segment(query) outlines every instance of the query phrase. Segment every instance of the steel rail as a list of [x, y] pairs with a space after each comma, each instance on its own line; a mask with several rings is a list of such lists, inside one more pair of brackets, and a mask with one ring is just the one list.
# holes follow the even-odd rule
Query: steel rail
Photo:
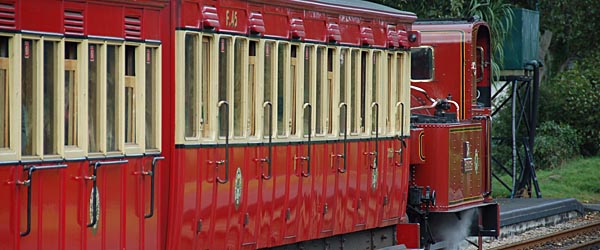
[[[541, 249], [545, 249], [548, 247], [544, 244], [555, 242], [559, 242], [579, 236], [584, 235], [597, 234], [600, 230], [600, 221], [567, 230], [550, 234], [532, 239], [507, 245], [497, 247], [490, 250], [520, 250]], [[596, 239], [589, 242], [581, 243], [581, 248], [576, 244], [569, 246], [563, 246], [562, 250], [563, 249], [589, 249], [587, 244], [591, 244], [594, 246], [600, 243], [599, 239]], [[597, 243], [593, 243], [594, 240]]]

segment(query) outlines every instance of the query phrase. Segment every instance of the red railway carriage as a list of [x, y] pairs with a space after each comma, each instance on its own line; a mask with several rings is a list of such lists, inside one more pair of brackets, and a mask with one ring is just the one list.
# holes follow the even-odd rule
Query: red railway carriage
[[169, 7], [166, 1], [68, 1], [29, 0], [27, 1], [0, 1], [0, 124], [0, 194], [5, 200], [0, 207], [0, 249], [62, 249], [89, 248], [114, 249], [163, 248], [165, 244], [166, 210], [161, 208], [167, 201], [167, 183], [168, 169], [161, 163], [161, 96], [162, 82], [169, 82], [170, 72], [162, 70], [162, 55], [164, 36], [168, 36]]
[[[0, 249], [153, 249], [360, 248], [371, 249], [400, 244], [419, 248], [419, 225], [410, 222], [431, 223], [420, 219], [421, 209], [444, 214], [481, 207], [484, 229], [478, 235], [489, 235], [489, 213], [497, 212], [497, 206], [489, 206], [489, 125], [484, 118], [489, 114], [489, 48], [489, 36], [483, 23], [459, 24], [463, 41], [450, 37], [430, 37], [429, 27], [446, 27], [421, 25], [426, 47], [440, 48], [436, 56], [459, 48], [463, 67], [472, 64], [479, 71], [464, 67], [458, 81], [447, 79], [451, 84], [435, 84], [456, 70], [436, 65], [435, 77], [428, 82], [414, 83], [421, 97], [410, 94], [411, 54], [433, 55], [419, 46], [421, 38], [413, 26], [416, 15], [364, 1], [252, 0], [104, 0], [0, 0], [0, 195], [8, 201], [0, 205]], [[426, 186], [440, 194], [435, 206], [422, 205], [433, 200], [430, 196], [414, 197]], [[407, 208], [418, 212], [409, 220]], [[474, 100], [475, 83], [481, 95]], [[423, 100], [439, 102], [435, 105], [423, 104]], [[444, 99], [449, 92], [457, 101]], [[433, 143], [449, 141], [441, 147]]]
[[[357, 232], [363, 232], [348, 238], [346, 244], [361, 247], [393, 245], [396, 224], [408, 222], [405, 214], [408, 171], [407, 151], [395, 137], [399, 135], [408, 136], [408, 50], [418, 35], [410, 30], [415, 15], [362, 1], [277, 1], [180, 1], [177, 7], [175, 34], [175, 112], [175, 147], [170, 212], [169, 248], [198, 248], [207, 249], [284, 247], [289, 248], [317, 245], [342, 245], [342, 235]], [[371, 240], [387, 234], [387, 240], [380, 242]]]
[[[412, 72], [411, 123], [414, 127], [411, 132], [411, 172], [409, 206], [413, 207], [413, 221], [431, 225], [422, 228], [426, 241], [433, 242], [443, 239], [449, 223], [456, 225], [462, 224], [466, 227], [472, 227], [470, 235], [497, 236], [499, 231], [499, 215], [498, 205], [491, 200], [490, 144], [491, 127], [490, 85], [491, 81], [490, 40], [489, 28], [484, 22], [472, 19], [464, 20], [419, 21], [412, 27], [421, 32], [421, 46], [412, 48]], [[425, 221], [423, 215], [430, 213], [429, 221]], [[460, 220], [468, 221], [460, 224]]]

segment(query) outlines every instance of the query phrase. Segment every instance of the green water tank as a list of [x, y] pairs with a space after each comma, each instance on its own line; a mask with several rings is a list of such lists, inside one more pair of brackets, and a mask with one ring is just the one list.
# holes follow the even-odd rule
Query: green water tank
[[504, 55], [503, 65], [501, 65], [502, 70], [519, 70], [523, 69], [526, 63], [534, 59], [538, 59], [539, 51], [539, 12], [537, 11], [520, 8], [513, 8], [514, 15], [512, 25], [503, 43]]

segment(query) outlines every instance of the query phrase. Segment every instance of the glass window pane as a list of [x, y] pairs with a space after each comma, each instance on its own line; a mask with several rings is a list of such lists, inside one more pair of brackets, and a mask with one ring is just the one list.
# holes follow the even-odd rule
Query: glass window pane
[[49, 155], [57, 154], [56, 135], [56, 106], [55, 98], [56, 96], [56, 61], [57, 57], [56, 42], [45, 41], [44, 44], [43, 71], [44, 69], [43, 80], [43, 149], [44, 154]]
[[250, 41], [249, 49], [248, 56], [249, 54], [248, 74], [249, 94], [247, 95], [249, 107], [249, 136], [254, 136], [256, 130], [255, 125], [256, 127], [256, 96], [258, 95], [256, 83], [256, 66], [255, 68], [257, 58], [256, 57], [256, 51], [257, 41]]
[[290, 91], [291, 97], [291, 101], [289, 111], [290, 109], [290, 134], [295, 136], [296, 132], [296, 113], [298, 101], [297, 98], [298, 81], [297, 79], [298, 75], [297, 71], [299, 58], [298, 54], [298, 50], [299, 50], [297, 45], [291, 45], [291, 61], [290, 65], [291, 81]]
[[394, 115], [396, 111], [396, 101], [394, 100], [394, 96], [392, 90], [393, 90], [394, 70], [393, 64], [394, 60], [394, 54], [388, 54], [387, 57], [387, 74], [388, 78], [387, 87], [387, 95], [388, 113], [386, 119], [386, 128], [388, 132], [389, 133], [393, 132], [392, 129], [390, 120], [394, 118], [393, 114]]
[[77, 111], [78, 98], [77, 69], [77, 53], [78, 43], [66, 42], [65, 45], [65, 85], [64, 89], [65, 99], [65, 119], [64, 123], [65, 127], [65, 145], [77, 145], [77, 135], [78, 131], [77, 122], [79, 115]]
[[315, 99], [316, 99], [314, 107], [316, 122], [315, 121], [316, 126], [315, 128], [316, 134], [323, 134], [322, 123], [322, 100], [323, 76], [325, 72], [326, 68], [323, 67], [324, 52], [324, 48], [320, 48], [317, 50], [316, 67], [316, 75], [317, 73], [315, 88], [315, 92], [316, 94]]
[[429, 47], [421, 47], [419, 48], [411, 48], [411, 79], [416, 80], [433, 80], [433, 49]]
[[125, 67], [126, 71], [125, 82], [125, 143], [136, 143], [136, 102], [136, 80], [135, 76], [136, 50], [137, 48], [134, 46], [125, 46]]
[[[403, 55], [401, 54], [397, 54], [396, 77], [397, 81], [396, 86], [396, 92], [397, 102], [403, 102], [405, 106], [406, 105], [409, 105], [407, 100], [403, 100], [403, 88], [404, 84], [407, 84], [404, 79], [403, 70]], [[401, 131], [403, 130], [402, 125], [404, 125], [402, 120], [403, 110], [399, 106], [396, 114], [397, 118], [396, 123], [396, 127], [397, 131]], [[403, 115], [410, 115], [407, 113]], [[407, 106], [404, 110], [406, 110]]]
[[[346, 100], [347, 88], [347, 71], [348, 49], [342, 49], [340, 56], [340, 91], [339, 95], [340, 103], [346, 103], [346, 106], [350, 100]], [[340, 134], [345, 134], [347, 125], [347, 115], [349, 106], [347, 106], [340, 110]]]
[[185, 81], [185, 98], [184, 102], [185, 116], [185, 131], [184, 133], [185, 137], [196, 137], [197, 129], [197, 115], [196, 104], [198, 100], [197, 87], [197, 74], [196, 70], [197, 66], [197, 62], [196, 57], [198, 52], [197, 43], [197, 36], [193, 35], [187, 34], [185, 38], [185, 65], [184, 69]]
[[22, 89], [21, 134], [22, 132], [21, 141], [22, 156], [29, 156], [34, 155], [33, 126], [35, 123], [34, 116], [35, 118], [35, 109], [33, 100], [34, 100], [37, 75], [36, 59], [38, 58], [37, 49], [33, 40], [24, 39], [22, 42]]
[[366, 86], [367, 80], [366, 76], [367, 62], [367, 57], [368, 53], [364, 50], [361, 54], [361, 58], [360, 63], [361, 61], [360, 78], [361, 83], [360, 92], [360, 130], [363, 134], [365, 132], [366, 114], [366, 109], [371, 107], [370, 106], [372, 105], [366, 103], [366, 90], [367, 84]]
[[[380, 89], [379, 78], [379, 69], [380, 65], [379, 58], [379, 52], [374, 52], [372, 59], [372, 75], [371, 98], [371, 102], [374, 103], [382, 104], [378, 97]], [[383, 108], [380, 106], [376, 108], [370, 108], [372, 105], [367, 105], [371, 110], [371, 130], [374, 134], [378, 128], [378, 124], [377, 122], [379, 109]]]
[[10, 116], [9, 107], [10, 109], [9, 98], [8, 73], [9, 65], [8, 55], [9, 49], [8, 43], [9, 39], [6, 37], [0, 37], [0, 148], [8, 148], [10, 145], [10, 126], [9, 126]]
[[[220, 47], [219, 52], [219, 63], [218, 61], [219, 69], [218, 68], [219, 75], [219, 79], [218, 94], [219, 102], [224, 101], [229, 101], [228, 95], [229, 83], [229, 74], [230, 65], [229, 61], [230, 45], [229, 39], [221, 38], [219, 44]], [[229, 135], [228, 129], [229, 117], [229, 105], [222, 105], [219, 109], [219, 136], [224, 137]]]
[[202, 137], [206, 137], [210, 136], [210, 127], [209, 116], [210, 106], [209, 102], [210, 98], [209, 94], [210, 92], [210, 76], [211, 78], [210, 69], [210, 57], [211, 53], [210, 46], [210, 37], [204, 37], [202, 43], [202, 64], [201, 68], [202, 72], [202, 76], [200, 88], [201, 94], [201, 103], [200, 101], [201, 108], [200, 121], [202, 133]]
[[117, 151], [117, 143], [116, 139], [117, 131], [116, 132], [117, 126], [117, 108], [116, 104], [117, 96], [116, 85], [118, 80], [117, 73], [118, 57], [117, 50], [117, 46], [113, 45], [107, 45], [107, 71], [106, 94], [107, 92], [106, 101], [106, 142], [107, 152], [113, 151]]
[[[265, 42], [264, 54], [265, 58], [264, 65], [264, 73], [263, 90], [264, 102], [273, 102], [272, 90], [273, 86], [273, 76], [274, 64], [273, 60], [276, 58], [273, 56], [274, 48], [274, 43], [270, 42]], [[269, 124], [272, 118], [272, 108], [274, 107], [265, 106], [263, 115], [264, 119], [263, 123], [265, 134], [264, 132], [264, 136], [267, 137], [271, 134], [272, 131], [268, 131], [271, 124]]]
[[100, 45], [89, 45], [88, 80], [88, 137], [89, 141], [88, 150], [90, 152], [100, 152], [99, 143], [100, 139], [99, 134], [99, 121], [100, 121], [98, 117], [99, 113], [99, 95], [100, 91], [99, 86], [99, 67], [98, 58]]
[[284, 136], [286, 135], [286, 124], [284, 115], [285, 103], [285, 62], [287, 58], [286, 55], [287, 46], [284, 44], [278, 44], [278, 62], [277, 69], [278, 67], [277, 74], [278, 78], [277, 79], [277, 135]]
[[243, 117], [243, 111], [244, 103], [243, 96], [244, 91], [243, 84], [243, 74], [242, 69], [245, 68], [243, 64], [244, 53], [245, 41], [240, 39], [236, 39], [234, 47], [234, 86], [233, 115], [234, 136], [244, 136], [243, 126], [244, 122]]
[[157, 141], [156, 141], [159, 131], [156, 130], [156, 126], [155, 122], [156, 116], [159, 110], [156, 104], [156, 91], [159, 86], [156, 82], [156, 70], [158, 61], [157, 57], [156, 48], [146, 48], [145, 81], [145, 149], [154, 149], [158, 148]]
[[351, 133], [358, 133], [357, 122], [357, 86], [358, 88], [357, 81], [357, 69], [359, 65], [359, 51], [352, 51], [351, 63], [350, 68], [351, 66], [350, 79], [350, 97], [349, 104], [350, 108], [349, 112], [351, 113]]
[[[303, 102], [306, 103], [311, 103], [311, 85], [313, 73], [312, 68], [312, 60], [313, 62], [312, 53], [312, 47], [306, 46], [304, 54], [304, 88], [303, 97], [304, 95]], [[311, 119], [309, 110], [305, 109], [303, 114], [304, 118], [304, 122], [303, 126], [304, 130], [304, 135], [308, 135], [310, 132], [309, 128]]]

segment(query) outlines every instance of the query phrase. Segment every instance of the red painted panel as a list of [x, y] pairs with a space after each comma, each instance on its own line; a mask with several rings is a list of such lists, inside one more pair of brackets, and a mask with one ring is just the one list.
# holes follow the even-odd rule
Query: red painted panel
[[408, 248], [420, 248], [420, 226], [417, 222], [413, 224], [399, 224], [397, 227], [397, 240], [398, 244], [403, 244]]
[[[0, 206], [0, 249], [17, 249], [18, 247], [19, 230], [18, 226], [22, 224], [19, 222], [20, 217], [17, 213], [21, 210], [16, 208], [21, 202], [16, 201], [22, 199], [20, 193], [15, 182], [18, 177], [17, 173], [21, 167], [14, 165], [5, 165], [0, 167], [0, 197], [2, 197], [6, 200]], [[21, 185], [19, 189], [24, 189]]]
[[142, 19], [143, 21], [144, 39], [160, 40], [160, 27], [161, 29], [160, 23], [161, 19], [160, 18], [160, 13], [159, 11], [151, 10], [144, 10], [143, 15], [144, 15]]
[[357, 24], [352, 24], [340, 23], [339, 26], [341, 34], [341, 39], [342, 39], [340, 43], [344, 44], [355, 45], [361, 45], [360, 40], [361, 34], [360, 30], [360, 26]]
[[88, 25], [87, 23], [89, 35], [101, 36], [118, 37], [124, 37], [124, 8], [117, 6], [110, 6], [99, 4], [91, 6], [89, 5], [87, 15], [88, 13]]
[[194, 3], [185, 1], [183, 1], [180, 13], [181, 17], [178, 17], [179, 22], [182, 22], [177, 26], [179, 27], [198, 28], [200, 28], [200, 8], [198, 3]]
[[[258, 226], [258, 235], [257, 244], [258, 248], [262, 248], [270, 246], [272, 244], [271, 231], [273, 231], [273, 227], [272, 223], [274, 216], [274, 206], [275, 202], [274, 197], [276, 176], [275, 165], [272, 165], [271, 179], [262, 179], [259, 186], [260, 202], [260, 206]], [[268, 146], [262, 146], [258, 148], [257, 158], [268, 158], [269, 154], [269, 150]], [[263, 163], [260, 168], [262, 173], [268, 177], [268, 163]]]
[[276, 37], [285, 38], [289, 38], [289, 21], [287, 15], [282, 15], [278, 13], [274, 13], [266, 12], [264, 15], [265, 27], [265, 31], [266, 29], [265, 35]]
[[[20, 247], [24, 249], [31, 249], [43, 247], [49, 249], [61, 249], [65, 247], [65, 234], [65, 191], [66, 169], [50, 169], [46, 170], [34, 171], [31, 178], [31, 230], [30, 234], [19, 239], [21, 242]], [[24, 232], [26, 228], [27, 206], [27, 188], [23, 186], [19, 189], [21, 200], [19, 229]], [[27, 180], [27, 171], [23, 171], [22, 176], [23, 180]]]
[[[44, 32], [63, 33], [63, 7], [61, 1], [18, 1], [21, 3], [20, 12], [21, 28], [25, 30]], [[39, 17], [44, 17], [42, 22]], [[18, 11], [16, 15], [20, 15]]]
[[305, 30], [306, 37], [305, 40], [310, 41], [314, 41], [325, 42], [326, 40], [326, 33], [327, 31], [326, 26], [326, 22], [325, 20], [321, 20], [305, 19], [304, 22], [305, 27], [311, 27], [306, 29]]

